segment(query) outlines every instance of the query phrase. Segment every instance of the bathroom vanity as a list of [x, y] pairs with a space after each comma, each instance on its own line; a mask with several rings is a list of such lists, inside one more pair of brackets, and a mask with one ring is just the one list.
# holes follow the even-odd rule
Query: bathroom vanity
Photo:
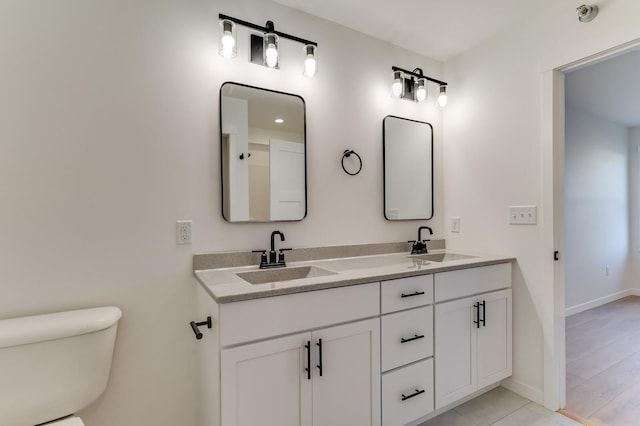
[[225, 253], [195, 256], [194, 265], [198, 286], [198, 321], [211, 316], [212, 327], [199, 326], [203, 337], [198, 343], [200, 388], [200, 426], [306, 425], [357, 426], [399, 426], [416, 424], [511, 375], [511, 257], [458, 255], [444, 252], [412, 256], [405, 250], [353, 256], [353, 246], [348, 246], [349, 257], [330, 258], [327, 249], [304, 249], [291, 251], [289, 266], [275, 270], [258, 270], [257, 255], [249, 253]]

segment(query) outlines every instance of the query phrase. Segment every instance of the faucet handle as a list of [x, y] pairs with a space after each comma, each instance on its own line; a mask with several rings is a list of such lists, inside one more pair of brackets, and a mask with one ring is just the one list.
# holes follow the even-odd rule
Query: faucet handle
[[268, 263], [267, 258], [266, 250], [252, 250], [253, 253], [261, 253], [260, 266], [261, 267], [262, 267]]
[[278, 263], [285, 263], [285, 260], [284, 251], [290, 251], [293, 249], [289, 248], [283, 248], [279, 249], [278, 259]]

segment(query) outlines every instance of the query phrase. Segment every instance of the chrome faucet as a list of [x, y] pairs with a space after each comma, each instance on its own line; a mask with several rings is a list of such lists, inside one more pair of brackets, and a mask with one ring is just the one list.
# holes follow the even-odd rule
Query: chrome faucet
[[270, 249], [267, 257], [267, 250], [253, 250], [253, 252], [261, 253], [260, 269], [271, 268], [286, 267], [286, 264], [284, 255], [284, 251], [292, 250], [289, 248], [282, 248], [276, 251], [275, 246], [275, 237], [279, 236], [281, 241], [285, 241], [285, 235], [280, 231], [272, 231], [270, 238]]
[[434, 235], [432, 229], [428, 226], [420, 226], [418, 229], [418, 239], [416, 240], [407, 241], [413, 243], [412, 247], [411, 254], [428, 254], [427, 243], [430, 239], [424, 240], [421, 235], [422, 230], [428, 230], [430, 235]]

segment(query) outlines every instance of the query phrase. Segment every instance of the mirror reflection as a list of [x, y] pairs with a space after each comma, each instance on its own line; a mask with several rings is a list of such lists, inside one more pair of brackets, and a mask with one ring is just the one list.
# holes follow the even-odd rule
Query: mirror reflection
[[222, 85], [220, 92], [221, 164], [222, 176], [222, 215], [228, 222], [261, 222], [302, 220], [306, 214], [306, 187], [305, 106], [304, 101], [300, 96], [228, 82]]
[[387, 220], [404, 220], [431, 219], [433, 215], [433, 130], [431, 124], [388, 115], [383, 121], [384, 198], [384, 215]]

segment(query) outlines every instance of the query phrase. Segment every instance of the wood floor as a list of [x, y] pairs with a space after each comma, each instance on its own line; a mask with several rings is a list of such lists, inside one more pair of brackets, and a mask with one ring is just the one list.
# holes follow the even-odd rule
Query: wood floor
[[579, 313], [566, 318], [566, 342], [567, 402], [565, 410], [582, 418], [592, 425], [625, 426], [640, 426], [640, 297], [631, 296], [626, 298]]

